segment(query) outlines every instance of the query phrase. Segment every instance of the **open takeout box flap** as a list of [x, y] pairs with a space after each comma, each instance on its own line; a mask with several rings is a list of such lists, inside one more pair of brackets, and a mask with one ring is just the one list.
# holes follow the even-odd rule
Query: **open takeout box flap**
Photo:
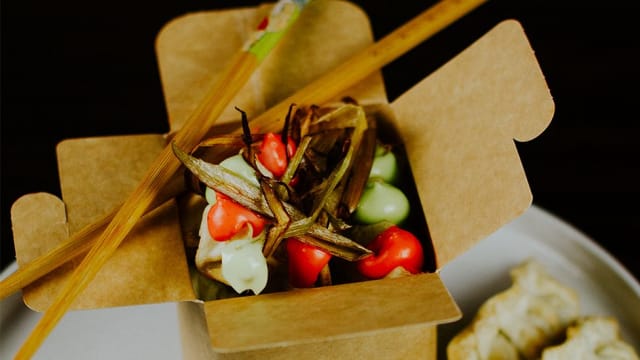
[[[163, 135], [128, 135], [63, 140], [56, 148], [63, 201], [53, 195], [44, 193], [24, 195], [13, 204], [11, 213], [17, 261], [20, 266], [47, 252], [84, 226], [92, 223], [107, 214], [127, 196], [141, 180], [145, 171], [163, 148], [165, 141]], [[186, 261], [177, 208], [174, 200], [170, 200], [143, 217], [94, 279], [72, 305], [72, 309], [87, 309], [150, 303], [191, 300], [195, 298]], [[23, 292], [24, 301], [32, 310], [43, 311], [48, 307], [81, 259], [76, 258], [25, 288]]]
[[520, 24], [513, 19], [502, 22], [458, 55], [396, 99], [391, 104], [397, 123], [396, 128], [405, 145], [434, 248], [436, 268], [439, 269], [481, 240], [521, 214], [531, 205], [532, 196], [514, 140], [525, 141], [533, 139], [545, 130], [553, 118], [554, 103], [533, 51]]
[[[438, 268], [522, 212], [531, 203], [531, 195], [512, 139], [529, 140], [545, 129], [552, 116], [553, 104], [526, 37], [517, 23], [510, 21], [500, 24], [466, 50], [392, 103], [395, 119], [393, 125], [403, 138], [434, 243]], [[227, 350], [257, 346], [245, 337], [261, 338], [266, 331], [253, 326], [241, 328], [248, 319], [231, 315], [243, 310], [259, 323], [274, 322], [269, 331], [271, 344], [316, 341], [333, 331], [334, 336], [347, 336], [397, 329], [400, 323], [430, 325], [456, 320], [461, 314], [436, 272], [409, 277], [348, 284], [331, 287], [213, 301], [204, 304], [210, 335], [217, 348]], [[233, 105], [245, 109], [248, 114], [259, 113], [371, 43], [372, 37], [367, 18], [357, 7], [344, 2], [322, 1], [305, 10], [315, 11], [313, 19], [300, 18], [290, 33], [305, 45], [299, 45], [289, 37], [268, 58], [220, 120], [221, 128], [239, 119]], [[172, 131], [178, 129], [199, 100], [204, 86], [214, 80], [226, 67], [221, 64], [242, 46], [256, 19], [262, 17], [265, 7], [188, 14], [169, 23], [159, 34], [156, 45], [160, 71]], [[45, 249], [42, 238], [50, 221], [74, 223], [70, 216], [86, 216], [85, 210], [72, 210], [67, 200], [77, 195], [74, 208], [84, 202], [104, 202], [102, 190], [91, 186], [91, 179], [66, 186], [75, 171], [95, 163], [88, 175], [105, 179], [104, 190], [116, 191], [124, 199], [126, 187], [137, 183], [143, 174], [131, 174], [129, 180], [106, 181], [129, 159], [140, 162], [141, 170], [150, 155], [159, 153], [166, 139], [161, 135], [140, 136], [151, 144], [132, 147], [129, 142], [136, 137], [76, 139], [62, 143], [58, 149], [61, 175], [68, 218], [60, 210], [64, 205], [39, 194], [26, 195], [12, 213], [12, 221], [25, 229], [35, 221], [42, 230], [14, 236], [19, 260], [27, 248]], [[144, 265], [149, 255], [170, 263], [181, 263], [173, 278], [158, 279], [157, 286], [170, 289], [159, 298], [142, 282], [137, 285], [131, 304], [166, 301], [193, 300], [183, 247], [175, 242], [181, 231], [173, 200], [147, 216], [153, 227], [164, 227], [161, 232], [145, 236], [145, 223], [139, 224], [141, 235], [133, 234], [123, 245], [140, 243], [138, 249], [117, 260], [123, 249], [119, 249], [102, 271], [106, 274], [89, 285], [104, 288], [98, 295], [88, 290], [77, 301], [89, 303], [85, 307], [115, 307], [112, 295], [119, 290], [127, 291], [127, 284], [137, 284], [127, 274], [132, 261]], [[340, 304], [354, 304], [358, 299], [365, 308], [370, 297], [376, 303], [383, 302], [383, 294], [395, 300], [393, 304], [410, 310], [389, 318], [384, 314], [387, 304], [370, 310], [358, 309], [346, 318], [357, 317], [348, 334], [327, 321], [315, 338], [309, 324], [299, 324], [299, 337], [284, 330], [293, 324], [271, 317], [275, 307], [299, 306], [301, 312], [290, 316], [304, 316], [305, 300], [313, 301], [315, 313], [339, 315], [335, 311], [355, 311], [352, 307], [340, 308]], [[364, 104], [387, 103], [380, 73], [376, 72], [362, 83], [337, 97], [348, 94]], [[59, 216], [42, 220], [27, 215], [38, 210], [38, 206], [55, 207]], [[46, 277], [39, 286], [52, 286], [40, 294], [43, 307], [59, 284], [47, 284]], [[156, 250], [147, 243], [165, 242], [159, 239], [164, 239], [174, 247]], [[408, 291], [416, 295], [401, 301], [394, 291]], [[150, 274], [167, 265], [155, 264], [145, 268]], [[110, 278], [113, 265], [124, 277]], [[277, 334], [289, 334], [292, 338], [278, 338]], [[310, 56], [305, 46], [314, 45]], [[220, 45], [229, 39], [234, 45]], [[228, 332], [221, 339], [213, 335]], [[452, 126], [458, 131], [448, 131], [446, 126]], [[339, 56], [326, 58], [335, 51]], [[173, 214], [162, 218], [163, 211]], [[375, 292], [378, 286], [387, 290]], [[242, 329], [230, 333], [229, 328]], [[328, 63], [317, 64], [323, 58]]]
[[265, 348], [335, 340], [414, 326], [429, 326], [459, 320], [460, 312], [438, 275], [433, 272], [399, 278], [377, 280], [267, 294], [258, 296], [206, 302], [204, 306], [210, 340], [213, 348], [219, 352], [241, 352]]
[[[212, 131], [219, 134], [238, 127], [240, 115], [234, 107], [242, 109], [250, 118], [263, 112], [373, 43], [373, 35], [367, 15], [357, 5], [344, 1], [317, 1], [308, 4], [286, 35], [267, 57], [218, 119]], [[250, 38], [256, 24], [270, 11], [272, 4], [256, 7], [189, 13], [170, 21], [161, 30], [156, 39], [156, 52], [165, 101], [172, 132], [180, 128], [197, 106], [210, 85], [222, 76], [232, 58]], [[377, 71], [343, 93], [335, 96], [336, 102], [344, 95], [354, 96], [363, 104], [387, 102], [381, 71]]]

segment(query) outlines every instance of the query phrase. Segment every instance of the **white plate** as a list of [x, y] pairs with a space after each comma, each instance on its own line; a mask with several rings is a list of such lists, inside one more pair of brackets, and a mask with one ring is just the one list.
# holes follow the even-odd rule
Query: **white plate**
[[[111, 360], [142, 359], [173, 360], [182, 359], [182, 351], [180, 342], [176, 307], [174, 303], [159, 304], [92, 310], [72, 311], [67, 313], [48, 337], [32, 359], [62, 359], [71, 360], [80, 359]], [[22, 301], [20, 292], [3, 299], [0, 303], [0, 359], [12, 359], [41, 316], [41, 313], [35, 312], [27, 308]], [[7, 276], [18, 268], [14, 263], [2, 273], [1, 278]]]
[[482, 302], [489, 297], [511, 285], [509, 270], [528, 258], [534, 258], [545, 266], [550, 275], [578, 292], [583, 315], [610, 315], [616, 317], [621, 325], [621, 336], [640, 352], [640, 284], [623, 266], [608, 253], [578, 230], [539, 207], [532, 206], [523, 215], [479, 243], [470, 250], [447, 265], [441, 271], [441, 277], [463, 312], [463, 319], [457, 322], [441, 326], [439, 330], [440, 347], [439, 345], [440, 358], [445, 358], [442, 352], [453, 335], [469, 322]]
[[[533, 206], [522, 216], [484, 240], [441, 270], [441, 275], [464, 314], [462, 321], [441, 326], [439, 332], [441, 344], [445, 344], [452, 335], [468, 322], [478, 307], [485, 299], [510, 285], [509, 270], [528, 257], [534, 257], [544, 264], [552, 275], [579, 292], [584, 314], [605, 314], [615, 316], [621, 322], [623, 338], [640, 350], [640, 285], [616, 260], [577, 230], [538, 207]], [[174, 360], [182, 358], [176, 307], [173, 303], [86, 311], [75, 311], [67, 313], [36, 354], [35, 359], [169, 359]], [[19, 293], [0, 301], [0, 359], [11, 359], [35, 325], [41, 315], [23, 306]], [[15, 264], [2, 273], [2, 278], [15, 270]]]

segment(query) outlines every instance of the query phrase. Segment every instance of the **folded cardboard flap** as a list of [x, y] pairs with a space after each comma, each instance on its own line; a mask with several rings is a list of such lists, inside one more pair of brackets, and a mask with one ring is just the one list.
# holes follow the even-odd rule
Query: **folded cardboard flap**
[[[244, 110], [250, 117], [261, 113], [373, 43], [373, 36], [368, 17], [360, 8], [346, 1], [315, 1], [307, 5], [301, 15], [284, 37], [218, 119], [214, 131], [218, 132], [226, 130], [225, 123], [239, 121], [239, 115], [234, 106]], [[271, 9], [272, 3], [257, 7], [189, 13], [172, 20], [163, 27], [156, 38], [156, 52], [163, 91], [172, 132], [180, 128], [199, 103], [209, 86], [221, 76], [228, 65], [228, 61], [241, 49], [252, 33], [255, 26]], [[360, 103], [387, 103], [381, 72], [377, 71], [342, 94], [337, 94], [334, 99], [338, 100], [344, 95], [355, 96]]]
[[273, 346], [252, 350], [223, 353], [215, 350], [211, 345], [207, 324], [202, 304], [184, 302], [177, 305], [180, 322], [181, 341], [183, 346], [183, 358], [191, 360], [199, 359], [206, 360], [220, 359], [255, 360], [269, 359], [274, 360], [303, 359], [332, 360], [337, 358], [342, 359], [359, 359], [364, 358], [387, 359], [436, 359], [437, 347], [437, 333], [434, 326], [423, 326], [399, 327], [383, 331], [366, 333], [366, 337], [359, 334], [348, 335], [341, 338], [332, 338], [317, 342], [286, 343], [279, 346]]
[[460, 312], [438, 275], [433, 272], [393, 279], [386, 279], [323, 287], [267, 294], [254, 297], [246, 297], [206, 302], [204, 307], [211, 344], [216, 352], [238, 352], [332, 340], [382, 332], [399, 328], [409, 328], [415, 326], [430, 326], [457, 320], [460, 316]]
[[[21, 197], [12, 207], [12, 223], [18, 263], [22, 265], [41, 255], [68, 238], [69, 234], [74, 232], [107, 214], [136, 186], [155, 157], [164, 147], [163, 135], [131, 135], [64, 140], [57, 146], [58, 164], [64, 202], [51, 194], [31, 194]], [[170, 200], [144, 217], [71, 307], [75, 309], [86, 309], [195, 299], [190, 280], [175, 201]], [[80, 259], [75, 259], [27, 287], [23, 292], [24, 302], [34, 310], [43, 311], [49, 306], [68, 277], [79, 263]]]
[[554, 104], [545, 80], [522, 28], [517, 21], [508, 20], [501, 23], [439, 69], [399, 97], [391, 104], [396, 120], [395, 126], [404, 142], [427, 221], [436, 256], [436, 267], [440, 268], [475, 244], [524, 212], [531, 205], [532, 195], [513, 139], [527, 141], [536, 137], [550, 124], [554, 110]]

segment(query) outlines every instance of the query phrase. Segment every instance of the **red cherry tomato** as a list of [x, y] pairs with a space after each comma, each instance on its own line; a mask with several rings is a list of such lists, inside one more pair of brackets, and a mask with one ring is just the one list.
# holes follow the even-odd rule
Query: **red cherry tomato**
[[419, 273], [423, 265], [424, 258], [422, 246], [419, 240], [411, 233], [396, 226], [390, 226], [376, 237], [367, 247], [375, 253], [357, 262], [357, 267], [360, 273], [366, 277], [372, 279], [377, 279], [382, 278], [398, 266], [402, 267], [409, 272], [413, 274]]
[[230, 239], [244, 227], [250, 224], [252, 227], [254, 236], [260, 233], [263, 229], [265, 225], [265, 221], [262, 217], [232, 200], [228, 197], [216, 191], [216, 201], [211, 207], [207, 215], [207, 225], [210, 234], [213, 239], [219, 241], [225, 241]]
[[329, 261], [332, 255], [319, 248], [309, 244], [304, 243], [294, 237], [286, 239], [286, 246], [288, 255], [289, 279], [292, 286], [299, 288], [306, 288], [313, 287], [321, 270]]
[[288, 159], [293, 156], [296, 150], [296, 145], [292, 138], [288, 138], [286, 149], [281, 137], [282, 136], [270, 132], [265, 134], [257, 155], [259, 161], [278, 179], [285, 173], [288, 163]]

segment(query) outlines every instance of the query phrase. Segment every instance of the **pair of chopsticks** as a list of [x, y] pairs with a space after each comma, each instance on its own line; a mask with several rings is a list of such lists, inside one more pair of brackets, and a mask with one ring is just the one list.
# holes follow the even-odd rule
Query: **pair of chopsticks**
[[[155, 160], [142, 181], [120, 207], [99, 221], [84, 228], [46, 255], [33, 261], [0, 283], [0, 298], [25, 286], [69, 260], [88, 251], [84, 259], [71, 275], [64, 287], [38, 323], [17, 354], [15, 359], [26, 359], [32, 356], [78, 296], [91, 281], [142, 216], [157, 205], [177, 194], [171, 191], [163, 191], [181, 167], [181, 163], [174, 157], [170, 143]], [[265, 131], [276, 131], [278, 124], [272, 119], [279, 119], [292, 103], [302, 104], [323, 103], [336, 96], [485, 2], [487, 0], [442, 0], [396, 30], [342, 64], [252, 120], [253, 124]], [[287, 27], [271, 32], [259, 27], [258, 40], [244, 48], [232, 61], [225, 74], [205, 96], [203, 100], [185, 125], [172, 140], [179, 148], [191, 150], [195, 148], [230, 102], [294, 21], [308, 1], [278, 1], [268, 20], [276, 16], [290, 16]], [[286, 14], [281, 8], [295, 5], [295, 11]]]

